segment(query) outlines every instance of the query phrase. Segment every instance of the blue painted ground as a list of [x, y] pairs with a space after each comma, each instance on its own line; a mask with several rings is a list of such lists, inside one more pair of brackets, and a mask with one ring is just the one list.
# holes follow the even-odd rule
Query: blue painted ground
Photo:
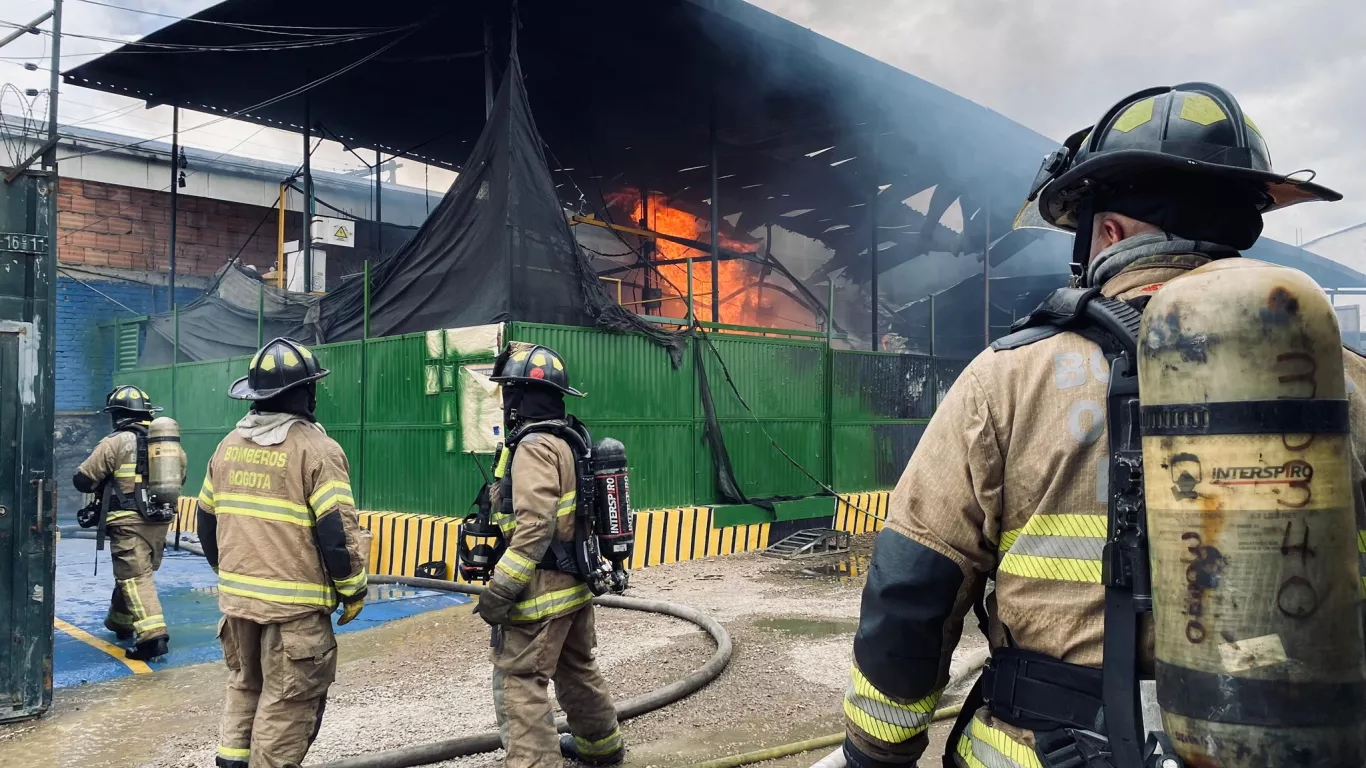
[[[59, 622], [55, 635], [54, 686], [60, 688], [131, 675], [135, 672], [108, 648], [102, 649], [61, 629], [60, 622], [67, 622], [108, 645], [127, 646], [102, 626], [114, 585], [108, 548], [99, 554], [99, 574], [94, 576], [95, 541], [63, 538], [58, 545], [56, 592], [56, 616]], [[170, 653], [149, 667], [154, 670], [221, 659], [221, 648], [215, 637], [219, 614], [216, 577], [202, 557], [167, 547], [161, 568], [156, 575], [157, 588], [170, 634]], [[385, 585], [372, 585], [362, 615], [344, 627], [335, 627], [339, 633], [352, 632], [427, 611], [469, 602], [468, 596]]]

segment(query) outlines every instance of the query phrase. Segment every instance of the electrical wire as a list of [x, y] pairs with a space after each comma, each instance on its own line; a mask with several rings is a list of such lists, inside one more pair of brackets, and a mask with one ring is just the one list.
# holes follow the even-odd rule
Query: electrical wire
[[392, 30], [398, 27], [334, 26], [306, 26], [253, 24], [241, 22], [230, 22], [183, 17], [135, 8], [126, 7], [92, 0], [76, 0], [85, 4], [145, 15], [202, 24], [258, 31], [273, 32], [277, 30], [346, 30], [353, 31], [360, 30], [369, 31]]
[[[133, 41], [99, 35], [63, 32], [63, 38], [81, 39], [116, 44], [122, 47], [167, 51], [196, 52], [279, 51], [322, 47], [365, 40], [416, 28], [417, 23], [374, 32], [361, 32], [333, 35], [314, 35], [293, 41], [263, 41], [226, 45], [212, 45], [150, 42], [145, 39]], [[24, 25], [0, 19], [0, 27], [16, 29], [29, 29]], [[39, 29], [38, 34], [49, 37], [53, 34], [50, 30]]]
[[[341, 76], [362, 65], [395, 46], [415, 33], [419, 27], [414, 27], [405, 34], [361, 58], [324, 76], [272, 98], [251, 106], [240, 109], [180, 132], [182, 134], [241, 116], [270, 106], [306, 92]], [[169, 138], [171, 133], [160, 136], [92, 151], [64, 158], [67, 161], [118, 150], [134, 148], [150, 142]], [[427, 21], [437, 16], [433, 14]]]

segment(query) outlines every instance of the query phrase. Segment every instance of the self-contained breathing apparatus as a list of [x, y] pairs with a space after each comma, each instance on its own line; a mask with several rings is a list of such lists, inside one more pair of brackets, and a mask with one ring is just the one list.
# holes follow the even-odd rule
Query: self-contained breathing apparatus
[[[572, 415], [563, 421], [545, 421], [526, 424], [513, 431], [495, 453], [493, 478], [480, 490], [475, 502], [476, 511], [465, 518], [459, 529], [458, 555], [460, 576], [467, 581], [488, 582], [499, 559], [505, 551], [513, 515], [512, 460], [520, 441], [532, 434], [545, 432], [567, 442], [575, 459], [576, 485], [574, 536], [570, 542], [554, 540], [537, 569], [564, 571], [583, 579], [594, 595], [623, 593], [628, 588], [629, 574], [626, 565], [633, 552], [634, 535], [625, 445], [609, 437], [594, 443], [587, 428]], [[499, 510], [493, 510], [491, 491], [493, 483], [499, 483]]]

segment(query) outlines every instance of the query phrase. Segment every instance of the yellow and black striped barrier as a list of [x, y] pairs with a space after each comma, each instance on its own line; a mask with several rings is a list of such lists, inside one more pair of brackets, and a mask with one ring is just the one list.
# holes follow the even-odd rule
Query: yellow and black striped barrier
[[[713, 507], [693, 506], [635, 512], [635, 548], [628, 567], [636, 569], [762, 550], [770, 546], [771, 522], [717, 527]], [[396, 576], [415, 576], [419, 566], [442, 562], [450, 579], [457, 574], [457, 547], [460, 518], [393, 512], [359, 512], [360, 524], [371, 533], [370, 567], [373, 574]], [[867, 513], [886, 517], [889, 493], [880, 491], [841, 495], [835, 505], [834, 518], [812, 519], [810, 527], [825, 525], [855, 534], [879, 531], [883, 522]], [[196, 498], [187, 495], [179, 500], [175, 529], [181, 532], [196, 532]]]

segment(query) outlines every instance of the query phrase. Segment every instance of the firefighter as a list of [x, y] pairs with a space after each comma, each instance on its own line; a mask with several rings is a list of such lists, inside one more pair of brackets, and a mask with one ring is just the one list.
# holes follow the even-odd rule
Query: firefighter
[[[1106, 590], [1102, 583], [1111, 483], [1106, 404], [1111, 371], [1105, 337], [1047, 325], [1047, 301], [1028, 328], [996, 341], [965, 369], [928, 425], [921, 443], [893, 491], [887, 523], [877, 540], [862, 603], [850, 683], [844, 702], [847, 732], [843, 753], [854, 768], [915, 765], [928, 745], [927, 730], [949, 676], [950, 661], [969, 609], [979, 608], [994, 658], [947, 744], [946, 766], [1005, 768], [1121, 765], [1109, 748], [1102, 696], [1102, 651], [1106, 646]], [[1213, 260], [1236, 257], [1260, 237], [1263, 213], [1301, 201], [1341, 199], [1339, 194], [1308, 182], [1274, 174], [1260, 131], [1227, 91], [1209, 84], [1191, 83], [1142, 91], [1116, 104], [1094, 128], [1078, 133], [1048, 159], [1031, 195], [1048, 223], [1076, 232], [1074, 283], [1139, 311], [1165, 282]], [[1344, 351], [1346, 373], [1359, 394], [1366, 385], [1366, 360]], [[1104, 668], [1128, 673], [1106, 650]], [[1353, 394], [1352, 415], [1361, 418], [1363, 403]], [[1361, 456], [1363, 431], [1358, 424], [1353, 439]], [[994, 590], [983, 599], [987, 580], [994, 579]], [[1050, 307], [1065, 320], [1067, 307]]]
[[[120, 640], [134, 639], [135, 645], [125, 653], [131, 659], [147, 661], [167, 654], [169, 638], [153, 575], [160, 566], [170, 518], [149, 513], [143, 488], [146, 478], [138, 468], [140, 450], [145, 465], [147, 431], [153, 415], [163, 409], [153, 406], [148, 395], [135, 386], [117, 386], [107, 395], [105, 411], [111, 414], [114, 432], [102, 439], [73, 476], [73, 484], [79, 492], [95, 494], [96, 500], [82, 514], [81, 524], [107, 526], [116, 585], [104, 626]], [[183, 484], [184, 451], [179, 456]]]
[[219, 768], [283, 768], [299, 766], [317, 735], [336, 668], [336, 645], [330, 614], [340, 606], [342, 626], [356, 618], [366, 601], [368, 535], [360, 528], [351, 491], [347, 457], [315, 419], [317, 381], [328, 374], [307, 346], [279, 337], [269, 342], [250, 361], [247, 375], [230, 386], [229, 397], [253, 402], [250, 411], [220, 444], [210, 460], [198, 502], [199, 534], [206, 557], [218, 574], [222, 617], [218, 630], [229, 674], [217, 759]]
[[[574, 540], [578, 514], [576, 457], [569, 441], [577, 421], [566, 413], [564, 396], [584, 396], [570, 386], [564, 359], [547, 347], [511, 344], [499, 356], [491, 380], [501, 383], [507, 441], [500, 453], [491, 496], [496, 522], [503, 531], [507, 543], [476, 612], [493, 627], [493, 688], [497, 718], [509, 768], [560, 768], [563, 756], [591, 765], [613, 765], [623, 761], [625, 750], [612, 701], [594, 657], [596, 641], [592, 593], [581, 575], [575, 573], [565, 552]], [[557, 737], [547, 690], [548, 681], [555, 680], [557, 698], [566, 715], [572, 733]]]

